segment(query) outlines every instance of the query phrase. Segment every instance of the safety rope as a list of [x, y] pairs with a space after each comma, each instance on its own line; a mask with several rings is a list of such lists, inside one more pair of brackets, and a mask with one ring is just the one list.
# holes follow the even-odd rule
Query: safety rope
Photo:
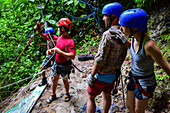
[[[5, 68], [6, 68], [7, 63], [11, 60], [16, 53], [23, 44], [23, 42], [24, 44], [27, 39], [28, 38], [29, 38], [31, 34], [35, 31], [34, 27], [31, 32], [27, 37], [22, 43], [21, 45], [20, 43], [20, 45], [14, 53], [10, 58], [5, 64], [2, 68], [0, 72]], [[49, 0], [46, 2], [46, 3], [45, 7], [43, 11], [41, 9], [41, 13], [43, 14], [42, 11], [43, 13], [46, 8], [49, 2]], [[44, 21], [43, 15], [42, 14], [40, 18], [39, 21], [43, 18]], [[42, 3], [40, 2], [39, 0], [40, 4]]]
[[41, 12], [41, 16], [43, 20], [44, 23], [44, 18], [42, 9], [42, 5], [40, 1], [40, 0], [39, 1], [39, 2], [41, 9], [40, 7]]
[[[43, 70], [43, 69], [47, 64], [54, 57], [55, 54], [53, 54], [37, 74], [34, 75], [29, 83], [26, 85], [26, 87], [24, 87], [21, 91], [15, 98], [6, 108], [3, 112], [4, 113], [9, 108], [9, 106], [12, 106], [12, 103], [16, 100], [16, 98], [18, 98], [20, 94], [22, 93], [22, 91], [24, 91], [25, 89], [31, 82], [36, 76], [47, 70]], [[42, 33], [43, 30], [42, 30], [35, 35], [33, 35], [28, 42], [26, 46], [29, 44], [32, 38], [37, 35], [39, 35], [40, 33]], [[41, 9], [42, 17], [43, 19], [45, 18], [43, 17], [43, 11]], [[41, 3], [40, 0], [39, 0], [40, 6], [41, 6]], [[22, 54], [23, 50], [19, 56]], [[7, 74], [5, 78], [7, 77]], [[3, 80], [3, 82], [2, 83], [5, 81]], [[25, 49], [26, 47], [24, 48]], [[8, 72], [8, 73], [10, 73]], [[0, 86], [2, 85], [2, 84]], [[46, 25], [46, 24], [45, 24]], [[46, 27], [46, 26], [45, 26]], [[18, 57], [19, 58], [19, 57]], [[12, 66], [13, 67], [13, 66]], [[43, 71], [42, 71], [43, 70]], [[41, 71], [42, 71], [42, 72]]]
[[[6, 108], [3, 112], [3, 113], [10, 107], [8, 106], [12, 106], [12, 104], [16, 99], [16, 98], [20, 97], [19, 96], [22, 92], [23, 91], [24, 91], [27, 86], [28, 86], [35, 77], [41, 73], [43, 72], [38, 72], [38, 73], [33, 76], [31, 80], [26, 86], [26, 87], [24, 87], [21, 91], [15, 98]], [[9, 73], [12, 69], [14, 65], [21, 55], [23, 51], [24, 51], [28, 44], [30, 44], [31, 39], [35, 36], [41, 33], [42, 33], [43, 30], [42, 30], [35, 35], [33, 35], [27, 43], [27, 44], [23, 50], [20, 54], [15, 62], [8, 73], [5, 77], [3, 81], [0, 85], [1, 87], [2, 83], [4, 83], [4, 81], [8, 75]], [[42, 71], [43, 68], [44, 68], [49, 61], [53, 58], [55, 54], [53, 54], [43, 67], [41, 69], [40, 71]], [[42, 17], [44, 20], [43, 16], [43, 13], [41, 9]], [[39, 1], [41, 7], [41, 3], [40, 0]], [[43, 73], [45, 71], [47, 70], [44, 70]], [[33, 30], [34, 32], [34, 29]]]
[[5, 68], [7, 64], [13, 57], [19, 49], [26, 41], [34, 31], [35, 29], [32, 30], [32, 31], [22, 43], [21, 45], [20, 43], [20, 45], [14, 53], [6, 63], [2, 68], [0, 72]]
[[[78, 17], [71, 15], [68, 13], [63, 9], [58, 1], [59, 0], [56, 0], [57, 3], [64, 13], [66, 14], [71, 18], [78, 20], [83, 20], [88, 18], [93, 15], [94, 15], [97, 10], [97, 8], [93, 6], [91, 6], [95, 9], [93, 13], [87, 16], [83, 17]], [[85, 3], [84, 1], [83, 3]]]
[[[29, 76], [31, 77], [28, 77], [24, 79], [22, 79], [18, 81], [7, 85], [2, 87], [0, 87], [0, 89], [4, 89], [5, 88], [13, 85], [19, 83], [28, 79], [32, 78], [34, 76]], [[42, 74], [42, 73], [51, 69], [52, 69], [52, 67], [48, 67], [50, 68], [45, 69], [38, 73], [38, 74]]]
[[[100, 26], [99, 21], [99, 17], [98, 20], [96, 19], [95, 14], [93, 16], [95, 20], [99, 27], [99, 28], [102, 36], [103, 33]], [[86, 0], [85, 1], [84, 3], [88, 5], [91, 11], [92, 12], [93, 12], [91, 8], [93, 6], [89, 4], [88, 3]], [[97, 12], [96, 10], [97, 14], [97, 18], [98, 17], [98, 13], [99, 9], [97, 8], [96, 7]], [[82, 2], [84, 1], [78, 0]]]
[[18, 60], [25, 49], [30, 43], [31, 39], [35, 36], [41, 33], [43, 30], [40, 31], [40, 32], [32, 36], [31, 37], [24, 48], [20, 54], [17, 58], [15, 62], [14, 62], [12, 66], [5, 77], [4, 78], [0, 85], [0, 88], [1, 86], [4, 82], [6, 78], [9, 74], [12, 69]]
[[12, 104], [16, 99], [16, 98], [20, 97], [19, 96], [26, 88], [33, 80], [35, 77], [41, 73], [43, 72], [41, 72], [43, 69], [47, 64], [54, 56], [56, 54], [53, 54], [45, 64], [37, 74], [34, 74], [34, 75], [30, 81], [21, 91], [14, 99], [5, 109], [2, 113], [4, 113], [9, 107], [10, 106], [14, 106]]
[[[115, 90], [114, 88], [113, 91], [114, 95], [113, 102], [111, 105], [110, 113], [114, 112], [112, 111], [119, 112], [119, 108], [123, 109], [122, 110], [126, 108], [125, 105], [124, 91], [123, 82], [122, 75], [121, 73], [118, 81], [119, 82], [116, 82]], [[117, 88], [119, 84], [120, 80], [121, 80], [122, 87], [123, 99], [123, 105], [124, 106], [120, 107], [115, 104], [114, 104], [117, 91]], [[113, 109], [114, 109], [114, 110], [113, 111]], [[116, 110], [115, 111], [115, 109], [116, 109]]]

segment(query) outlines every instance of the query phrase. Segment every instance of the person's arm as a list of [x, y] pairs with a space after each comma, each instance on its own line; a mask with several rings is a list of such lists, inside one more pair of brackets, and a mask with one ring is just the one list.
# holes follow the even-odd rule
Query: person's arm
[[65, 52], [56, 47], [48, 50], [47, 49], [47, 54], [48, 56], [51, 52], [59, 54], [65, 57], [70, 59], [74, 59], [75, 57], [75, 53], [71, 53], [73, 52], [69, 53]]
[[[39, 33], [39, 37], [40, 35], [44, 40], [48, 40], [48, 39], [43, 33]], [[39, 32], [40, 32], [40, 30], [36, 24], [34, 28], [34, 29]], [[40, 22], [38, 20], [37, 24], [40, 25]]]
[[93, 77], [97, 74], [95, 73], [98, 73], [101, 68], [102, 67], [98, 65], [97, 62], [94, 62], [93, 68], [92, 69], [91, 74]]
[[159, 48], [158, 48], [156, 44], [153, 40], [150, 40], [146, 42], [145, 46], [146, 56], [151, 56], [155, 62], [159, 64], [159, 65], [168, 75], [169, 77], [170, 75], [170, 65], [166, 60], [161, 53]]

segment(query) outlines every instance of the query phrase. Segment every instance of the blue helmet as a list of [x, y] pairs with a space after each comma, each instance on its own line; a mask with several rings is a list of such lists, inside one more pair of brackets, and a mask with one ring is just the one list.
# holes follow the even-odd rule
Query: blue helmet
[[103, 8], [102, 10], [102, 14], [106, 14], [109, 15], [113, 14], [117, 17], [119, 17], [121, 14], [123, 9], [122, 8], [121, 4], [117, 2], [113, 2], [113, 3], [106, 4]]
[[49, 33], [53, 33], [53, 28], [52, 27], [48, 27], [46, 28], [45, 29], [45, 33], [46, 35], [49, 31]]
[[147, 27], [147, 20], [148, 22], [147, 14], [144, 10], [139, 8], [134, 8], [136, 9], [130, 9], [125, 11], [120, 15], [119, 22], [120, 25], [125, 26], [129, 28], [137, 27], [138, 29], [138, 30], [142, 31], [146, 29]]

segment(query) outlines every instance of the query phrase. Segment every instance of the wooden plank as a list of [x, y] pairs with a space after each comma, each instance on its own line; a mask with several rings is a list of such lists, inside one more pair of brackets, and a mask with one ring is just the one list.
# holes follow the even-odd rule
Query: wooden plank
[[47, 85], [42, 85], [44, 86], [39, 87], [41, 86], [38, 86], [34, 89], [30, 95], [26, 97], [19, 103], [13, 108], [12, 108], [5, 113], [30, 113], [32, 109], [36, 103], [43, 92], [45, 90], [46, 86]]

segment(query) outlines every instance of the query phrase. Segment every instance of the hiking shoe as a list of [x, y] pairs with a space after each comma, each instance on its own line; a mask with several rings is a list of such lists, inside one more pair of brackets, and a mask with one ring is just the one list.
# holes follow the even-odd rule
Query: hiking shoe
[[42, 86], [46, 84], [47, 84], [47, 82], [46, 78], [42, 78], [42, 82], [37, 86]]

